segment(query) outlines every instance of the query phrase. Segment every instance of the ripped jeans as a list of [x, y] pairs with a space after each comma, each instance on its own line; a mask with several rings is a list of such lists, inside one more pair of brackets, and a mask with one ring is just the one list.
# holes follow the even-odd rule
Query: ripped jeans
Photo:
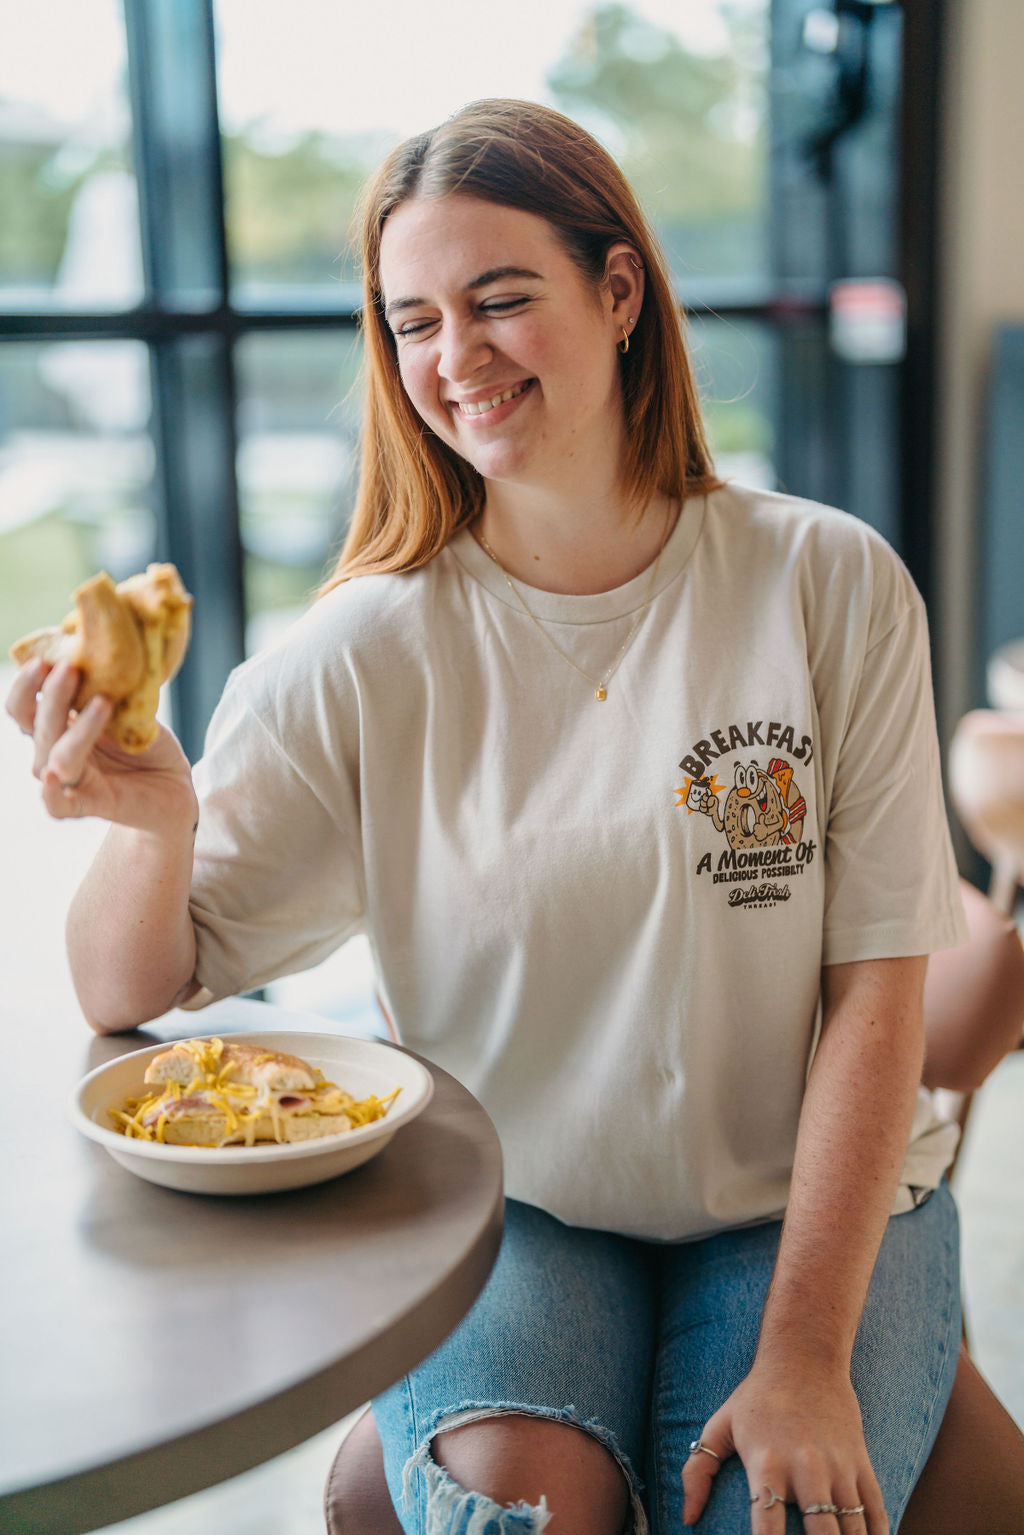
[[[482, 1494], [460, 1488], [430, 1456], [433, 1435], [475, 1418], [516, 1411], [570, 1423], [591, 1433], [612, 1452], [630, 1486], [631, 1535], [675, 1535], [682, 1527], [681, 1469], [693, 1438], [751, 1368], [781, 1228], [779, 1222], [729, 1231], [696, 1242], [667, 1245], [566, 1226], [536, 1208], [508, 1200], [502, 1249], [488, 1283], [469, 1315], [432, 1356], [374, 1403], [391, 1496], [406, 1535], [538, 1535], [552, 1518], [546, 1503], [502, 1508]], [[952, 1386], [960, 1340], [957, 1218], [952, 1198], [944, 1185], [919, 1208], [889, 1219], [854, 1348], [852, 1375], [862, 1412], [868, 1449], [894, 1533], [934, 1440]], [[743, 1535], [750, 1530], [749, 1491], [742, 1465], [735, 1456], [722, 1465], [697, 1530], [703, 1535]], [[803, 1521], [788, 1507], [786, 1535], [802, 1535]]]

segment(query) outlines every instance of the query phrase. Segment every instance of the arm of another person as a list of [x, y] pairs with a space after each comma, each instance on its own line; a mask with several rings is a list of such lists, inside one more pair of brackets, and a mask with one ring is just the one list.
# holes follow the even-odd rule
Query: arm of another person
[[[849, 1370], [854, 1339], [904, 1158], [923, 1061], [922, 995], [926, 958], [914, 957], [860, 961], [826, 967], [823, 972], [823, 1027], [802, 1106], [789, 1201], [755, 1361], [749, 1375], [704, 1428], [701, 1440], [724, 1457], [736, 1452], [742, 1458], [752, 1490], [768, 1487], [802, 1507], [823, 1499], [848, 1507], [864, 1504], [869, 1535], [882, 1535], [889, 1529], [880, 1491], [868, 1458]], [[684, 1522], [694, 1524], [707, 1501], [717, 1463], [699, 1452], [688, 1459], [683, 1475], [686, 1500]], [[763, 1500], [752, 1508], [752, 1530], [775, 1530]]]
[[33, 773], [40, 780], [44, 807], [56, 820], [94, 815], [113, 823], [69, 910], [67, 934], [72, 974], [82, 1009], [91, 1026], [100, 1033], [128, 1029], [157, 1016], [188, 998], [194, 990], [195, 936], [188, 905], [198, 807], [187, 758], [172, 734], [164, 730], [144, 753], [128, 754], [102, 734], [110, 716], [110, 702], [98, 697], [75, 717], [70, 713], [80, 674], [69, 666], [30, 662], [20, 669], [7, 701], [8, 711], [34, 743]]

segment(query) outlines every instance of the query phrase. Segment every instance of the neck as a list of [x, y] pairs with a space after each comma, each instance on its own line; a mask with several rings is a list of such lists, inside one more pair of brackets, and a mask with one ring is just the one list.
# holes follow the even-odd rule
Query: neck
[[514, 579], [542, 590], [573, 595], [595, 594], [621, 586], [642, 572], [655, 559], [674, 522], [674, 502], [657, 493], [639, 515], [636, 504], [620, 493], [593, 496], [536, 493], [489, 483], [484, 511], [474, 526], [504, 570]]

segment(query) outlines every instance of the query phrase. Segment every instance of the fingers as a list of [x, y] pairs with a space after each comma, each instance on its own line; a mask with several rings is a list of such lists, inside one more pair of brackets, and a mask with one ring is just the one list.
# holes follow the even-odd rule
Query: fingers
[[29, 662], [19, 668], [5, 702], [6, 711], [14, 720], [25, 734], [32, 735], [34, 728], [36, 705], [36, 696], [44, 681], [50, 668], [45, 661], [37, 659]]
[[806, 1535], [888, 1535], [889, 1525], [878, 1483], [858, 1489], [855, 1478], [834, 1479], [832, 1491], [823, 1491], [830, 1479], [827, 1475], [803, 1476], [791, 1486], [783, 1472], [762, 1472], [767, 1478], [751, 1490], [751, 1535], [783, 1535], [786, 1521], [785, 1504], [790, 1503], [800, 1510]]
[[720, 1431], [716, 1431], [710, 1422], [698, 1439], [691, 1444], [689, 1456], [682, 1469], [684, 1497], [683, 1523], [688, 1526], [696, 1523], [706, 1506], [714, 1478], [722, 1462], [733, 1453], [732, 1446]]
[[80, 787], [92, 750], [110, 717], [111, 707], [108, 699], [98, 697], [93, 699], [60, 736], [49, 755], [41, 774], [43, 802], [49, 813], [57, 819], [90, 814], [87, 798]]
[[70, 711], [81, 680], [80, 672], [66, 663], [60, 663], [49, 672], [37, 693], [33, 726], [34, 752], [33, 771], [37, 777], [41, 777], [54, 746], [68, 728]]
[[52, 815], [83, 814], [81, 808], [71, 809], [67, 797], [78, 785], [91, 752], [111, 716], [112, 706], [105, 697], [96, 697], [79, 713], [73, 715], [72, 706], [81, 681], [81, 673], [64, 661], [51, 668], [43, 660], [33, 660], [19, 670], [6, 701], [7, 711], [25, 733], [32, 735], [34, 745], [33, 772], [43, 783], [43, 799]]
[[872, 1471], [868, 1467], [859, 1474], [829, 1474], [823, 1467], [815, 1474], [805, 1474], [794, 1482], [794, 1500], [802, 1512], [806, 1535], [888, 1535], [889, 1523], [880, 1489]]
[[786, 1504], [789, 1500], [787, 1490], [788, 1484], [783, 1474], [768, 1470], [760, 1473], [768, 1479], [758, 1482], [750, 1481], [751, 1523], [752, 1535], [784, 1535], [786, 1524]]

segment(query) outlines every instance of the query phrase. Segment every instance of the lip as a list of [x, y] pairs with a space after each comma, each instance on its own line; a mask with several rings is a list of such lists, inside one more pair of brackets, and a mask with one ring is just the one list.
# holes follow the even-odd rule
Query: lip
[[[492, 386], [488, 389], [447, 401], [453, 417], [461, 423], [473, 427], [486, 423], [495, 424], [507, 417], [531, 391], [536, 379], [530, 377], [502, 387]], [[460, 407], [485, 403], [508, 393], [512, 389], [517, 389], [517, 393], [507, 400], [482, 412], [465, 413]]]

